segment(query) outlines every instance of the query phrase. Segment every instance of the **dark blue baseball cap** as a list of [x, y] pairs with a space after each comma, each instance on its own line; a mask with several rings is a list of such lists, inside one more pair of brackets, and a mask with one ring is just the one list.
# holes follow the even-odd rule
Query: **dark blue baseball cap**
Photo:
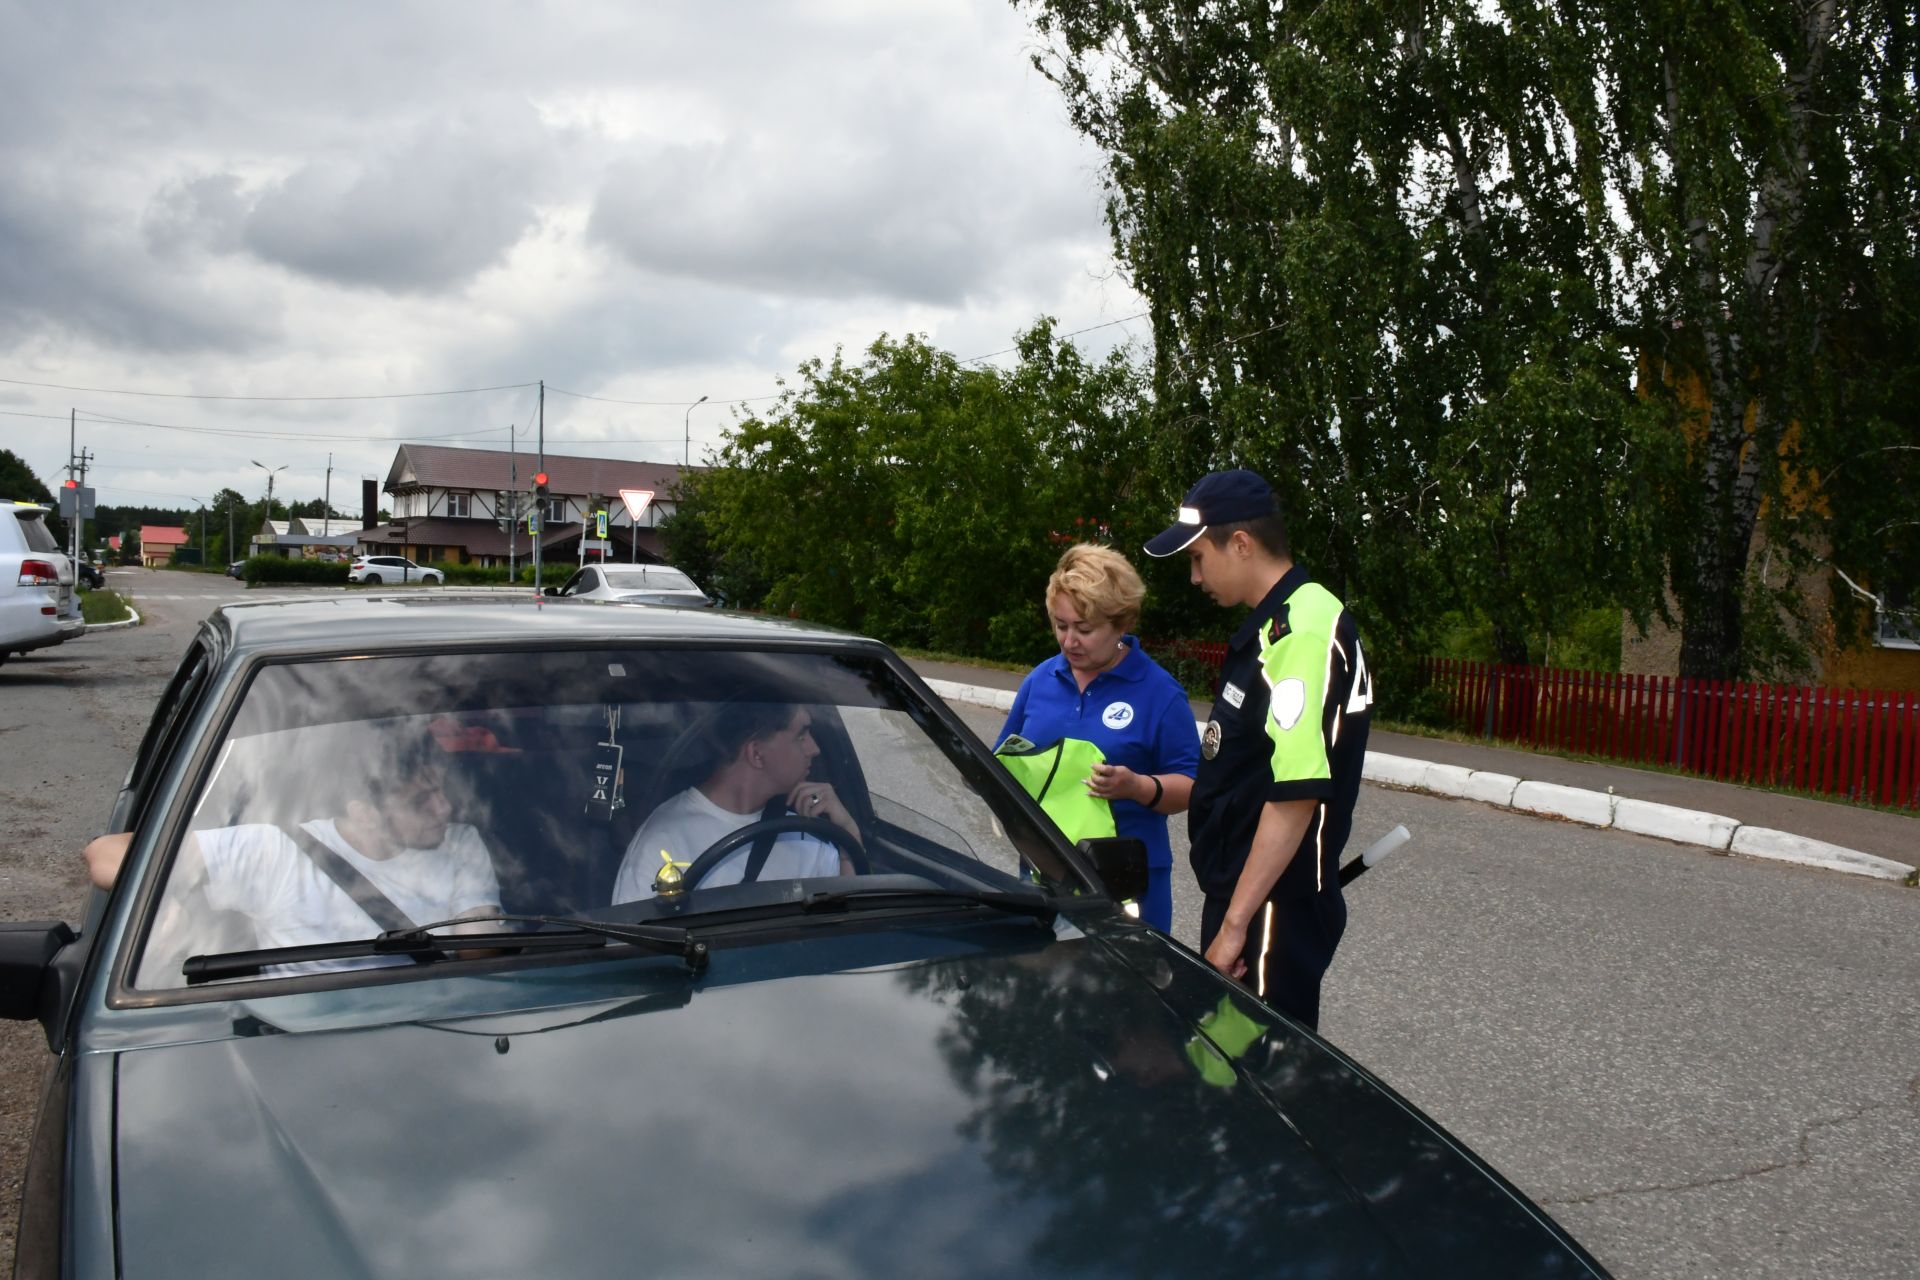
[[1236, 469], [1210, 473], [1197, 482], [1188, 492], [1179, 509], [1176, 523], [1146, 543], [1145, 549], [1150, 556], [1164, 558], [1184, 550], [1209, 527], [1256, 519], [1276, 514], [1277, 508], [1272, 489], [1265, 479], [1250, 470]]

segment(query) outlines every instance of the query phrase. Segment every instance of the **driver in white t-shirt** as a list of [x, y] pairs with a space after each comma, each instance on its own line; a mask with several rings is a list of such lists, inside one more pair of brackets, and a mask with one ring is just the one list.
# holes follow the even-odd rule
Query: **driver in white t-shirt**
[[[629, 844], [611, 896], [616, 904], [654, 896], [653, 881], [663, 864], [662, 852], [684, 865], [734, 831], [759, 819], [767, 803], [784, 794], [790, 814], [826, 819], [858, 839], [857, 826], [830, 785], [807, 779], [813, 759], [819, 754], [807, 709], [784, 704], [741, 702], [721, 709], [709, 735], [722, 760], [706, 780], [667, 799], [656, 808]], [[830, 843], [801, 832], [782, 832], [772, 845], [760, 880], [819, 877], [853, 874], [848, 858]], [[693, 888], [740, 883], [751, 847], [743, 846], [727, 856]]]

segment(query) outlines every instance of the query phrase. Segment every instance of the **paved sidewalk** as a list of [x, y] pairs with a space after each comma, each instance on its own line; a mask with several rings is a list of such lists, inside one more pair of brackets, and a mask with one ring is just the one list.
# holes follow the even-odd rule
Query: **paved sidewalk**
[[[1377, 731], [1369, 735], [1369, 751], [1556, 784], [1728, 817], [1745, 826], [1769, 828], [1912, 865], [1920, 862], [1920, 815], [1910, 817], [1837, 802], [1785, 795], [1712, 780], [1642, 770], [1623, 765], [1580, 761], [1489, 744], [1466, 743]], [[958, 664], [913, 660], [910, 664], [925, 678], [1006, 690], [1018, 689], [1023, 673]], [[1195, 719], [1205, 722], [1210, 708], [1207, 703], [1194, 703]]]

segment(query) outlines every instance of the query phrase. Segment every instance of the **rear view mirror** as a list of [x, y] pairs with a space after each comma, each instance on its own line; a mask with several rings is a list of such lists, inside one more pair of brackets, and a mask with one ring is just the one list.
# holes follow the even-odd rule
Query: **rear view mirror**
[[1147, 850], [1144, 841], [1131, 837], [1099, 837], [1081, 841], [1076, 848], [1092, 863], [1096, 873], [1109, 896], [1118, 902], [1142, 899], [1146, 895], [1149, 883]]

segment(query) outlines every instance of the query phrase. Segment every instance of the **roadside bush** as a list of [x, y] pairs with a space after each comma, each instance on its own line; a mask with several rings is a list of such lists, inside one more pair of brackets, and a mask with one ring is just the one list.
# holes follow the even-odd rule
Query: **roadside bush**
[[[530, 585], [534, 582], [534, 566], [528, 562], [519, 563], [512, 578], [505, 566], [485, 566], [444, 561], [436, 561], [427, 566], [444, 573], [448, 585], [507, 585], [512, 582]], [[543, 585], [560, 585], [579, 567], [575, 562], [568, 560], [547, 561], [544, 567]]]
[[248, 584], [273, 583], [299, 583], [333, 585], [346, 585], [349, 566], [345, 563], [286, 558], [272, 555], [250, 557], [242, 568], [242, 577]]
[[503, 566], [484, 566], [477, 564], [463, 564], [452, 561], [435, 561], [425, 566], [441, 572], [446, 583], [452, 585], [506, 585], [509, 580], [508, 569]]

